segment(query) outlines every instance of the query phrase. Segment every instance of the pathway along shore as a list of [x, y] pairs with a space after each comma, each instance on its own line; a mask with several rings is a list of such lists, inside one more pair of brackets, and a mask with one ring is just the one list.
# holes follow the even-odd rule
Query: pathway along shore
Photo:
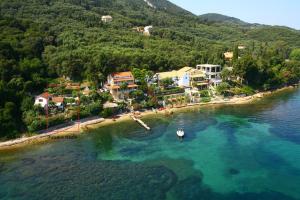
[[[78, 125], [78, 122], [72, 125], [61, 128], [56, 129], [47, 131], [43, 131], [41, 134], [29, 137], [24, 137], [16, 139], [3, 142], [0, 142], [0, 150], [20, 147], [29, 144], [33, 143], [37, 143], [40, 141], [44, 141], [50, 139], [55, 136], [61, 136], [78, 134], [83, 132], [87, 130], [97, 128], [97, 126], [113, 124], [122, 121], [126, 120], [130, 120], [130, 114], [121, 114], [116, 122], [112, 119], [96, 118], [94, 117], [90, 119], [82, 119]], [[274, 93], [288, 89], [295, 88], [291, 86], [289, 87], [282, 88], [272, 92], [271, 91], [258, 93], [251, 96], [243, 97], [236, 97], [226, 100], [218, 100], [212, 101], [208, 103], [201, 103], [189, 104], [176, 108], [171, 108], [167, 110], [173, 112], [181, 109], [190, 107], [210, 105], [221, 105], [240, 104], [244, 104], [249, 103], [257, 99], [260, 99], [267, 95], [274, 94]], [[142, 116], [153, 114], [165, 114], [166, 110], [162, 111], [153, 112], [152, 110], [147, 110], [149, 111], [141, 112]], [[90, 128], [87, 127], [91, 125], [95, 125]]]

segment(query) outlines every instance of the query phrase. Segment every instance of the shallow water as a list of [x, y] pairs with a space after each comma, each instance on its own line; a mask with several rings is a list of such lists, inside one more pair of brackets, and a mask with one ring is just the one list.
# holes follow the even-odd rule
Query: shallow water
[[[250, 105], [235, 105], [191, 108], [175, 114], [171, 117], [158, 116], [144, 119], [154, 130], [147, 132], [134, 122], [124, 122], [90, 132], [72, 140], [59, 140], [31, 146], [17, 150], [5, 151], [0, 152], [0, 199], [157, 199], [236, 200], [300, 200], [300, 90], [293, 90], [283, 92]], [[187, 136], [181, 143], [175, 136], [178, 127], [184, 127]]]

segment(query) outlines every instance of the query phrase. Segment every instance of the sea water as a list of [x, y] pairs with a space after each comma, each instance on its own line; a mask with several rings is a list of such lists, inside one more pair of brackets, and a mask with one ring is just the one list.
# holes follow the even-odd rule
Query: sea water
[[[0, 199], [129, 199], [155, 199], [236, 200], [300, 200], [300, 90], [288, 90], [247, 105], [233, 105], [198, 107], [185, 109], [171, 116], [157, 115], [150, 116], [143, 119], [152, 129], [149, 133], [136, 123], [132, 121], [118, 123], [91, 131], [76, 138], [62, 139], [29, 146], [20, 149], [5, 151], [0, 151]], [[176, 136], [177, 128], [184, 128], [186, 136], [182, 142]]]

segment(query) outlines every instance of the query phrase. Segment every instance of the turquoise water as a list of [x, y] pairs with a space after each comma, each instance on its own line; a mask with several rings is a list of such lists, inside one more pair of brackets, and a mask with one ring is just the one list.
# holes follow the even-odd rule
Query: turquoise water
[[[283, 92], [250, 105], [235, 105], [193, 108], [177, 113], [170, 117], [158, 116], [144, 119], [154, 130], [147, 132], [134, 122], [124, 122], [90, 132], [72, 140], [57, 140], [16, 150], [0, 152], [0, 199], [134, 199], [154, 199], [237, 200], [300, 200], [300, 90], [292, 90]], [[184, 127], [187, 137], [181, 142], [177, 139], [175, 134], [178, 127]]]

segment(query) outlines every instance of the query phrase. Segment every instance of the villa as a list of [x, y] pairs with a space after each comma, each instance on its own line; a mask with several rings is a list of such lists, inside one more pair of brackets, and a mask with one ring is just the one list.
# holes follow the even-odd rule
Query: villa
[[65, 101], [64, 97], [52, 97], [51, 101], [54, 103], [57, 108], [63, 110], [65, 106]]
[[201, 70], [193, 69], [190, 73], [190, 86], [194, 88], [196, 88], [200, 90], [203, 90], [208, 89], [209, 83], [207, 79], [206, 80], [206, 76]]
[[222, 67], [219, 65], [205, 64], [201, 64], [196, 66], [197, 69], [202, 71], [206, 76], [206, 78], [212, 86], [217, 86], [222, 82], [221, 75]]
[[65, 98], [63, 97], [58, 96], [54, 96], [47, 92], [45, 92], [41, 94], [37, 96], [36, 96], [34, 105], [39, 106], [43, 108], [47, 109], [48, 106], [50, 102], [53, 102], [56, 107], [60, 109], [64, 109], [65, 103]]
[[[124, 97], [128, 95], [131, 91], [135, 90], [138, 86], [135, 84], [135, 80], [133, 74], [129, 71], [127, 72], [122, 72], [114, 73], [108, 76], [107, 79], [107, 83], [105, 87], [109, 90], [113, 97], [117, 100], [124, 99]], [[126, 89], [122, 88], [125, 87]]]
[[176, 71], [177, 70], [175, 70], [168, 72], [164, 72], [155, 74], [154, 79], [155, 79], [159, 82], [161, 80], [169, 78], [173, 80], [175, 86], [178, 86], [183, 88], [196, 87], [200, 89], [202, 89], [207, 88], [208, 82], [205, 78], [206, 77], [204, 73], [202, 71], [195, 69], [191, 67], [184, 67]]
[[182, 69], [175, 71], [177, 70], [175, 70], [168, 72], [164, 72], [158, 73], [154, 75], [154, 79], [158, 81], [158, 82], [164, 79], [168, 79], [168, 78], [173, 80], [175, 86], [184, 87], [190, 87], [190, 79], [189, 75], [190, 71], [194, 68], [188, 67], [183, 67]]
[[46, 93], [43, 93], [35, 97], [35, 101], [34, 105], [39, 106], [45, 108], [46, 108], [49, 102], [52, 98], [52, 97], [48, 92], [44, 92]]
[[106, 16], [102, 16], [101, 20], [103, 21], [101, 22], [107, 23], [112, 22], [113, 19], [112, 16], [108, 15]]

